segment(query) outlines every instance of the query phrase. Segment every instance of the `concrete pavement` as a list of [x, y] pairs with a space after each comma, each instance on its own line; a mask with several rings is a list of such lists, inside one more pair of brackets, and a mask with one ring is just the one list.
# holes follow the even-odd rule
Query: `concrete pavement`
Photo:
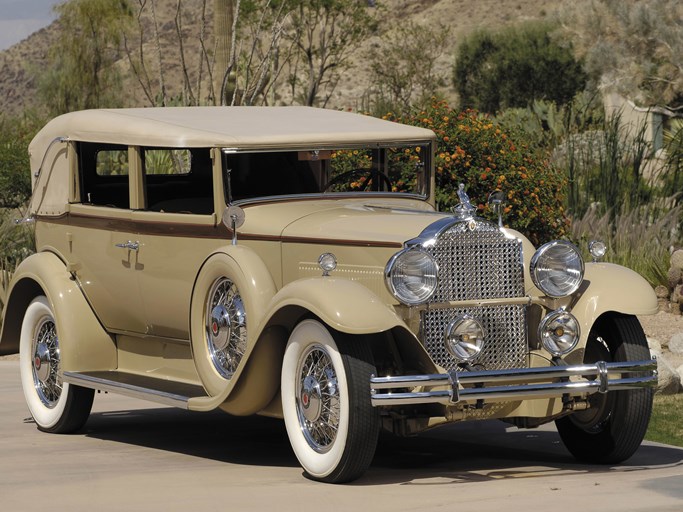
[[606, 512], [683, 511], [683, 449], [647, 442], [625, 465], [610, 467], [575, 464], [552, 427], [522, 431], [501, 422], [468, 423], [442, 428], [411, 439], [383, 438], [373, 464], [365, 477], [350, 485], [332, 486], [306, 480], [289, 446], [283, 422], [266, 418], [236, 418], [220, 413], [192, 413], [108, 394], [96, 394], [94, 410], [83, 432], [72, 435], [43, 434], [35, 428], [23, 400], [17, 361], [0, 361], [0, 508], [3, 512], [44, 511], [122, 511], [152, 510], [175, 511], [247, 510], [307, 511], [419, 511], [437, 510], [465, 512], [546, 511], [551, 509]]

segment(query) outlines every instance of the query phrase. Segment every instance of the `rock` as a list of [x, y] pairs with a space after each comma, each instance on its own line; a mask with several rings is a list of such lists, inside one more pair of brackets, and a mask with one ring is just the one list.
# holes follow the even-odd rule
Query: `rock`
[[660, 352], [652, 351], [652, 355], [657, 358], [658, 368], [658, 383], [654, 392], [664, 395], [677, 394], [679, 391], [681, 384], [681, 376], [677, 370], [673, 368], [666, 357]]
[[673, 335], [669, 341], [668, 345], [668, 349], [674, 354], [679, 355], [683, 355], [683, 332]]
[[680, 365], [676, 370], [679, 375], [680, 382], [681, 382], [680, 392], [683, 392], [683, 365]]
[[683, 250], [676, 250], [671, 256], [670, 263], [672, 268], [677, 268], [675, 269], [683, 270]]
[[657, 339], [648, 337], [647, 340], [648, 346], [651, 352], [656, 352], [661, 354], [662, 352], [662, 348], [661, 344]]
[[655, 288], [655, 293], [657, 297], [657, 298], [664, 299], [668, 299], [669, 295], [669, 290], [666, 286], [660, 285], [656, 287]]

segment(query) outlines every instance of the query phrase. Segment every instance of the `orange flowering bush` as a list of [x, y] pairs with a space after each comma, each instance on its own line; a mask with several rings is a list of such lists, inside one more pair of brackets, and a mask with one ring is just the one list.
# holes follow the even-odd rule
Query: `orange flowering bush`
[[551, 166], [549, 162], [537, 156], [523, 140], [506, 133], [489, 117], [472, 110], [458, 112], [452, 109], [443, 101], [435, 101], [427, 109], [403, 116], [385, 115], [386, 119], [431, 129], [438, 135], [435, 159], [437, 205], [442, 212], [459, 203], [457, 192], [459, 183], [464, 183], [472, 204], [478, 207], [479, 215], [494, 220], [494, 216], [487, 206], [487, 199], [490, 193], [497, 190], [503, 191], [507, 200], [504, 217], [505, 225], [521, 231], [535, 244], [566, 236], [569, 223], [564, 208], [567, 183], [565, 177]]

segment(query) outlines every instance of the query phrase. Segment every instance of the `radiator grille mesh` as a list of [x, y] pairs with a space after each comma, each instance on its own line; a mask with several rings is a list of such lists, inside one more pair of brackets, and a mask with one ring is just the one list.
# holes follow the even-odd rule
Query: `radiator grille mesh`
[[435, 302], [518, 297], [524, 294], [524, 283], [522, 266], [521, 245], [520, 240], [507, 238], [494, 224], [476, 221], [474, 230], [470, 230], [467, 222], [460, 222], [440, 235], [436, 243], [427, 249], [435, 258], [439, 266], [439, 286], [432, 300]]
[[[488, 222], [458, 222], [440, 235], [435, 244], [426, 248], [435, 258], [439, 266], [439, 285], [431, 302], [436, 303], [442, 302], [521, 297], [524, 293], [524, 283], [522, 249], [521, 241], [506, 237], [496, 225]], [[486, 331], [485, 344], [481, 354], [471, 362], [479, 368], [490, 370], [526, 367], [527, 340], [526, 325], [526, 307], [521, 305], [443, 308], [428, 309], [422, 313], [422, 332], [425, 346], [434, 362], [448, 370], [455, 369], [457, 362], [444, 345], [444, 334], [449, 323], [458, 316], [468, 314], [477, 319]]]
[[448, 370], [455, 369], [457, 362], [446, 348], [444, 342], [444, 333], [449, 323], [458, 316], [469, 314], [478, 320], [486, 331], [485, 344], [480, 355], [470, 363], [474, 365], [481, 365], [482, 369], [493, 370], [525, 367], [527, 350], [525, 313], [526, 307], [522, 305], [506, 305], [502, 306], [434, 309], [423, 312], [424, 340], [426, 348], [435, 363]]

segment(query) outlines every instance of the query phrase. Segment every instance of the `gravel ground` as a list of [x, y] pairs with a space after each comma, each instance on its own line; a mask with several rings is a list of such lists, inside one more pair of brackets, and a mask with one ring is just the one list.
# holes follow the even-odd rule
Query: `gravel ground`
[[657, 314], [649, 316], [639, 316], [638, 318], [642, 325], [646, 335], [659, 341], [663, 347], [667, 346], [672, 336], [675, 334], [683, 332], [683, 316], [670, 314], [670, 313], [661, 312]]

